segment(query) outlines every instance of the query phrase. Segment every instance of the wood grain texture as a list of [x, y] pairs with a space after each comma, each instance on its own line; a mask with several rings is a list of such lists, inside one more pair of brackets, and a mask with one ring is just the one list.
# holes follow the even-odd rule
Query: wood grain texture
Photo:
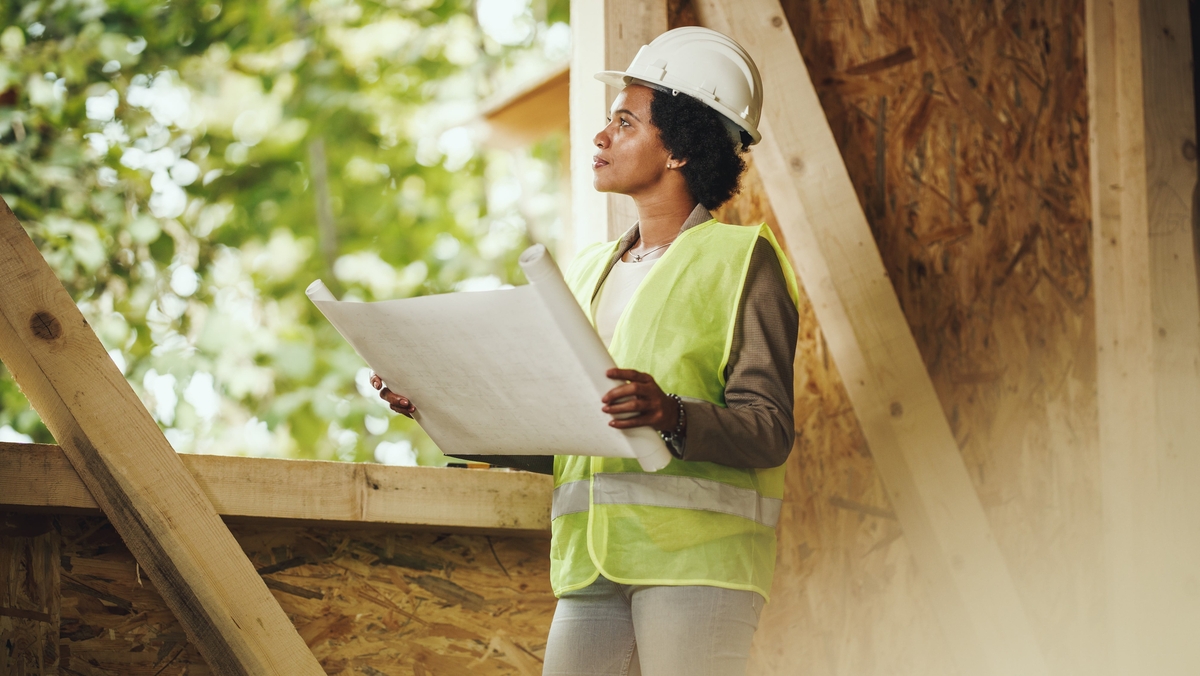
[[[1053, 673], [1090, 674], [1104, 669], [1105, 658], [1096, 641], [1102, 628], [1099, 462], [1095, 446], [1095, 379], [1087, 170], [1084, 20], [1081, 2], [1013, 3], [970, 11], [953, 4], [904, 2], [881, 5], [880, 32], [864, 32], [854, 2], [788, 3], [787, 11], [886, 266], [977, 491]], [[843, 508], [833, 517], [826, 506], [811, 547], [832, 546], [842, 557], [815, 556], [821, 609], [847, 598], [838, 615], [845, 621], [838, 663], [860, 665], [842, 673], [947, 673], [936, 665], [922, 665], [947, 650], [922, 603], [905, 558], [910, 539]], [[882, 490], [860, 472], [875, 464], [851, 443], [820, 452], [804, 468], [814, 489], [828, 482], [858, 502], [878, 505]], [[848, 73], [908, 47], [914, 52], [913, 60], [855, 77]]]
[[1090, 143], [1092, 152], [1098, 389], [1109, 623], [1107, 647], [1114, 673], [1188, 674], [1200, 670], [1200, 648], [1193, 639], [1200, 622], [1200, 581], [1191, 562], [1200, 556], [1200, 501], [1194, 486], [1200, 478], [1200, 299], [1197, 294], [1194, 221], [1197, 177], [1188, 3], [1168, 2], [1088, 2]]
[[[605, 70], [626, 70], [640, 49], [668, 29], [667, 0], [604, 0], [605, 21], [604, 26], [604, 52]], [[605, 195], [608, 206], [607, 240], [616, 239], [638, 220], [637, 209], [631, 197], [611, 193]], [[619, 91], [606, 85], [606, 113]], [[594, 152], [594, 144], [588, 144], [589, 151]], [[594, 134], [600, 131], [598, 127], [588, 132]], [[590, 180], [592, 174], [589, 164], [587, 174]]]
[[0, 309], [0, 356], [64, 451], [97, 502], [112, 521], [216, 673], [227, 674], [319, 674], [319, 666], [240, 551], [231, 535], [111, 359], [10, 209], [0, 200]]
[[[963, 5], [946, 2], [895, 1], [876, 4], [877, 28], [866, 30], [868, 8], [856, 0], [783, 0], [786, 13], [890, 278], [1052, 673], [1090, 675], [1109, 668], [1105, 646], [1099, 457], [1096, 445], [1095, 344], [1089, 220], [1085, 22], [1082, 0]], [[910, 540], [897, 521], [820, 326], [810, 307], [802, 303], [796, 374], [797, 445], [789, 462], [776, 580], [756, 638], [753, 673], [793, 673], [797, 664], [813, 674], [948, 675], [958, 672], [914, 566]], [[725, 221], [751, 223], [773, 218], [760, 182], [749, 180]], [[671, 7], [672, 26], [699, 23], [690, 1], [676, 0]]]
[[766, 190], [789, 244], [788, 248], [843, 378], [854, 409], [925, 582], [930, 601], [959, 669], [973, 674], [1048, 673], [1036, 639], [906, 321], [828, 124], [823, 124], [823, 110], [780, 6], [768, 0], [733, 10], [720, 1], [696, 3], [702, 23], [732, 35], [763, 64], [764, 90], [775, 94], [763, 107], [764, 141], [755, 153]]
[[[549, 584], [549, 543], [547, 539], [414, 532], [395, 528], [298, 528], [281, 524], [233, 524], [233, 534], [327, 674], [346, 676], [415, 675], [434, 676], [478, 675], [533, 676], [540, 674], [546, 639], [555, 603]], [[61, 571], [63, 581], [62, 664], [72, 672], [92, 676], [205, 676], [212, 673], [158, 593], [105, 518], [57, 516], [63, 536]]]
[[[1145, 137], [1146, 205], [1150, 245], [1150, 279], [1152, 297], [1156, 419], [1161, 483], [1157, 493], [1162, 502], [1162, 536], [1164, 569], [1146, 574], [1163, 581], [1166, 607], [1157, 620], [1161, 632], [1148, 650], [1160, 650], [1166, 663], [1159, 673], [1200, 674], [1200, 645], [1194, 639], [1200, 628], [1200, 571], [1193, 563], [1200, 560], [1200, 444], [1200, 300], [1197, 258], [1197, 210], [1196, 115], [1192, 82], [1193, 57], [1189, 2], [1144, 0], [1140, 4]], [[1137, 396], [1125, 390], [1120, 397]]]
[[[181, 460], [220, 516], [238, 518], [416, 526], [459, 532], [482, 532], [515, 536], [549, 537], [551, 476], [520, 472], [420, 467], [391, 467], [383, 465], [202, 455], [180, 455]], [[0, 506], [61, 513], [65, 510], [96, 510], [100, 508], [61, 450], [57, 446], [0, 443], [0, 466], [7, 468], [0, 476]]]
[[[943, 3], [880, 3], [878, 31], [866, 31], [858, 2], [788, 3], [785, 19], [793, 28], [871, 230], [863, 241], [877, 243], [888, 274], [882, 284], [895, 290], [952, 431], [954, 455], [960, 454], [1015, 590], [1010, 596], [1024, 606], [1036, 643], [1056, 673], [1090, 673], [1104, 662], [1097, 652], [1098, 464], [1092, 444], [1095, 434], [1087, 209], [1082, 3], [1015, 3], [978, 12]], [[910, 555], [922, 569], [913, 534], [879, 513], [902, 513], [874, 476], [882, 458], [866, 447], [836, 370], [855, 386], [845, 368], [830, 363], [836, 337], [803, 320], [797, 375], [797, 423], [800, 432], [781, 532], [779, 571], [756, 649], [762, 674], [802, 662], [818, 673], [956, 673], [947, 658], [957, 641], [932, 619], [931, 599], [916, 583]], [[800, 169], [819, 172], [825, 163], [811, 152], [800, 152]], [[782, 67], [778, 54], [754, 53], [765, 72]], [[788, 106], [793, 123], [812, 126], [810, 109]], [[910, 407], [900, 400], [899, 410], [884, 402], [884, 412], [909, 417]], [[889, 361], [872, 369], [894, 378], [895, 368]], [[828, 228], [845, 229], [846, 218], [827, 218]], [[769, 13], [745, 10], [739, 16], [772, 18]], [[848, 241], [837, 253], [848, 255], [859, 245]], [[858, 273], [860, 268], [842, 264], [838, 274]], [[773, 172], [756, 156], [760, 174]], [[768, 101], [782, 89], [766, 87]]]
[[60, 537], [50, 517], [40, 516], [11, 516], [0, 520], [0, 674], [19, 676], [57, 676], [60, 667], [59, 637], [61, 597], [59, 573]]

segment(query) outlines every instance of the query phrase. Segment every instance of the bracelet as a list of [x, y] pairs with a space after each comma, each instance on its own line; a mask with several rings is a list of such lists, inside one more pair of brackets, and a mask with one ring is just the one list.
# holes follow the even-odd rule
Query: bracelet
[[677, 424], [671, 434], [678, 437], [683, 435], [686, 425], [686, 415], [683, 403], [681, 397], [676, 394], [670, 394], [669, 396], [674, 399], [678, 406], [678, 413]]
[[670, 398], [674, 399], [678, 406], [678, 415], [677, 424], [673, 430], [669, 431], [659, 431], [661, 437], [668, 445], [674, 456], [678, 458], [682, 458], [682, 448], [686, 426], [686, 415], [682, 400], [677, 394], [668, 394]]

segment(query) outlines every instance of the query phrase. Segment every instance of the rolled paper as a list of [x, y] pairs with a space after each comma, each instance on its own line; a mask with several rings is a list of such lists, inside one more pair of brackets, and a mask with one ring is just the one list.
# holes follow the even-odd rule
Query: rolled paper
[[[600, 397], [625, 381], [607, 378], [606, 371], [616, 366], [606, 347], [567, 285], [559, 268], [542, 244], [536, 244], [523, 251], [518, 260], [520, 266], [550, 312], [590, 379], [596, 395], [598, 406]], [[657, 432], [647, 426], [621, 430], [644, 471], [653, 472], [666, 466], [671, 461], [671, 455]], [[637, 415], [633, 413], [613, 417], [626, 418]]]
[[336, 299], [320, 279], [316, 279], [306, 289], [305, 293], [311, 301], [336, 301]]

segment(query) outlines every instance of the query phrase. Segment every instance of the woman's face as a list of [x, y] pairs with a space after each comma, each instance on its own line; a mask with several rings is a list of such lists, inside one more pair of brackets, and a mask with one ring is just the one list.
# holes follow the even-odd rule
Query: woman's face
[[658, 130], [650, 121], [650, 106], [654, 91], [645, 86], [633, 84], [628, 86], [617, 95], [610, 110], [609, 123], [592, 139], [597, 149], [593, 159], [594, 186], [597, 191], [634, 195], [644, 194], [660, 186], [668, 171], [667, 165], [671, 156], [660, 140]]

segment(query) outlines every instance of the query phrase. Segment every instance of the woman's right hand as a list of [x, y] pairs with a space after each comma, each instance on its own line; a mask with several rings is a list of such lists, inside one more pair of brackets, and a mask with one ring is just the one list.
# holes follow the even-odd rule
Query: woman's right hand
[[387, 402], [392, 410], [407, 417], [412, 418], [416, 408], [408, 398], [393, 392], [384, 386], [382, 379], [373, 372], [370, 377], [370, 383], [379, 393], [380, 398]]

